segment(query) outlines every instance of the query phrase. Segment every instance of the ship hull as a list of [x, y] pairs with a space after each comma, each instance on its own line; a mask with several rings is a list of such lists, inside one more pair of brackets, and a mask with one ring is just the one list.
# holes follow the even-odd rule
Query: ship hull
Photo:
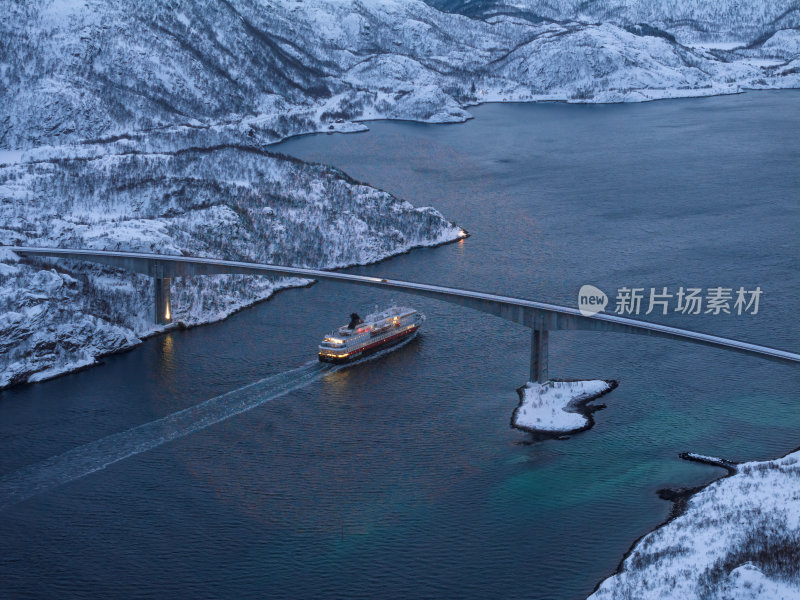
[[404, 341], [415, 334], [419, 328], [419, 324], [403, 332], [374, 343], [365, 345], [360, 349], [355, 350], [345, 357], [324, 356], [320, 353], [318, 356], [320, 362], [325, 362], [337, 364], [343, 364], [356, 361], [380, 351], [394, 346]]

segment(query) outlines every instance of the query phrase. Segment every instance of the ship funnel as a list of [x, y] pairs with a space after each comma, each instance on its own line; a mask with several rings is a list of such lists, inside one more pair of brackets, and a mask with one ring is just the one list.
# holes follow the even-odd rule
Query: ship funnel
[[357, 313], [351, 313], [350, 318], [350, 322], [348, 326], [348, 329], [355, 329], [355, 327], [362, 323], [363, 323], [363, 321]]

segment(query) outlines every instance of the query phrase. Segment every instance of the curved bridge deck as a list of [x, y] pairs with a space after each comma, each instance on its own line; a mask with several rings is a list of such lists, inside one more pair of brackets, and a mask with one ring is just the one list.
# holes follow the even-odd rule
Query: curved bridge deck
[[337, 272], [276, 265], [156, 254], [75, 249], [20, 247], [8, 247], [20, 256], [57, 258], [97, 263], [148, 275], [155, 279], [155, 315], [157, 323], [171, 322], [169, 284], [172, 277], [220, 274], [273, 275], [314, 279], [326, 279], [359, 285], [390, 289], [449, 302], [487, 313], [520, 324], [533, 330], [531, 341], [531, 380], [543, 382], [548, 379], [547, 356], [548, 332], [552, 330], [581, 330], [629, 333], [681, 340], [758, 356], [779, 362], [800, 363], [800, 354], [709, 334], [602, 313], [585, 317], [575, 308], [470, 290], [384, 278], [373, 277]]

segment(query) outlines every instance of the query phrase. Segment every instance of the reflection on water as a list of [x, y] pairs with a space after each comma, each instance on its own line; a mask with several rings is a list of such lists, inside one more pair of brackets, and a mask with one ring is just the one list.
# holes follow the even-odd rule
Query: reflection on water
[[173, 372], [176, 367], [174, 352], [174, 332], [170, 332], [163, 335], [158, 338], [161, 344], [159, 362], [162, 373], [165, 376]]

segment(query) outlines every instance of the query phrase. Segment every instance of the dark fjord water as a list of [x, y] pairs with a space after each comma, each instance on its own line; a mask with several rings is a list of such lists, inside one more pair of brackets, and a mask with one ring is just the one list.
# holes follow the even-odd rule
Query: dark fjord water
[[[722, 474], [714, 469], [678, 460], [677, 452], [689, 450], [740, 460], [776, 457], [800, 445], [800, 372], [791, 367], [705, 348], [626, 335], [558, 332], [550, 336], [552, 376], [619, 379], [593, 429], [566, 440], [537, 441], [508, 427], [518, 387], [527, 380], [528, 335], [514, 324], [424, 299], [404, 298], [429, 316], [422, 336], [382, 359], [328, 374], [297, 370], [309, 383], [293, 391], [283, 374], [312, 360], [317, 339], [352, 310], [391, 300], [387, 293], [324, 283], [287, 292], [218, 324], [154, 338], [132, 352], [108, 358], [103, 366], [41, 384], [0, 392], [0, 477], [72, 450], [42, 477], [69, 480], [68, 469], [99, 468], [120, 446], [154, 448], [53, 488], [0, 511], [0, 597], [229, 598], [584, 598], [618, 563], [633, 541], [666, 518], [671, 507], [654, 493], [661, 487], [698, 485]], [[659, 317], [665, 322], [798, 351], [800, 184], [800, 92], [787, 91], [623, 106], [501, 105], [478, 107], [467, 125], [441, 126], [379, 122], [365, 134], [303, 137], [281, 144], [278, 151], [330, 164], [419, 205], [434, 205], [474, 234], [465, 242], [411, 253], [353, 271], [480, 289], [574, 305], [579, 286], [590, 282], [612, 293], [621, 286], [762, 286], [764, 294], [758, 316]], [[247, 393], [253, 409], [161, 445], [154, 425], [78, 450], [82, 447], [270, 376], [276, 376]]]

